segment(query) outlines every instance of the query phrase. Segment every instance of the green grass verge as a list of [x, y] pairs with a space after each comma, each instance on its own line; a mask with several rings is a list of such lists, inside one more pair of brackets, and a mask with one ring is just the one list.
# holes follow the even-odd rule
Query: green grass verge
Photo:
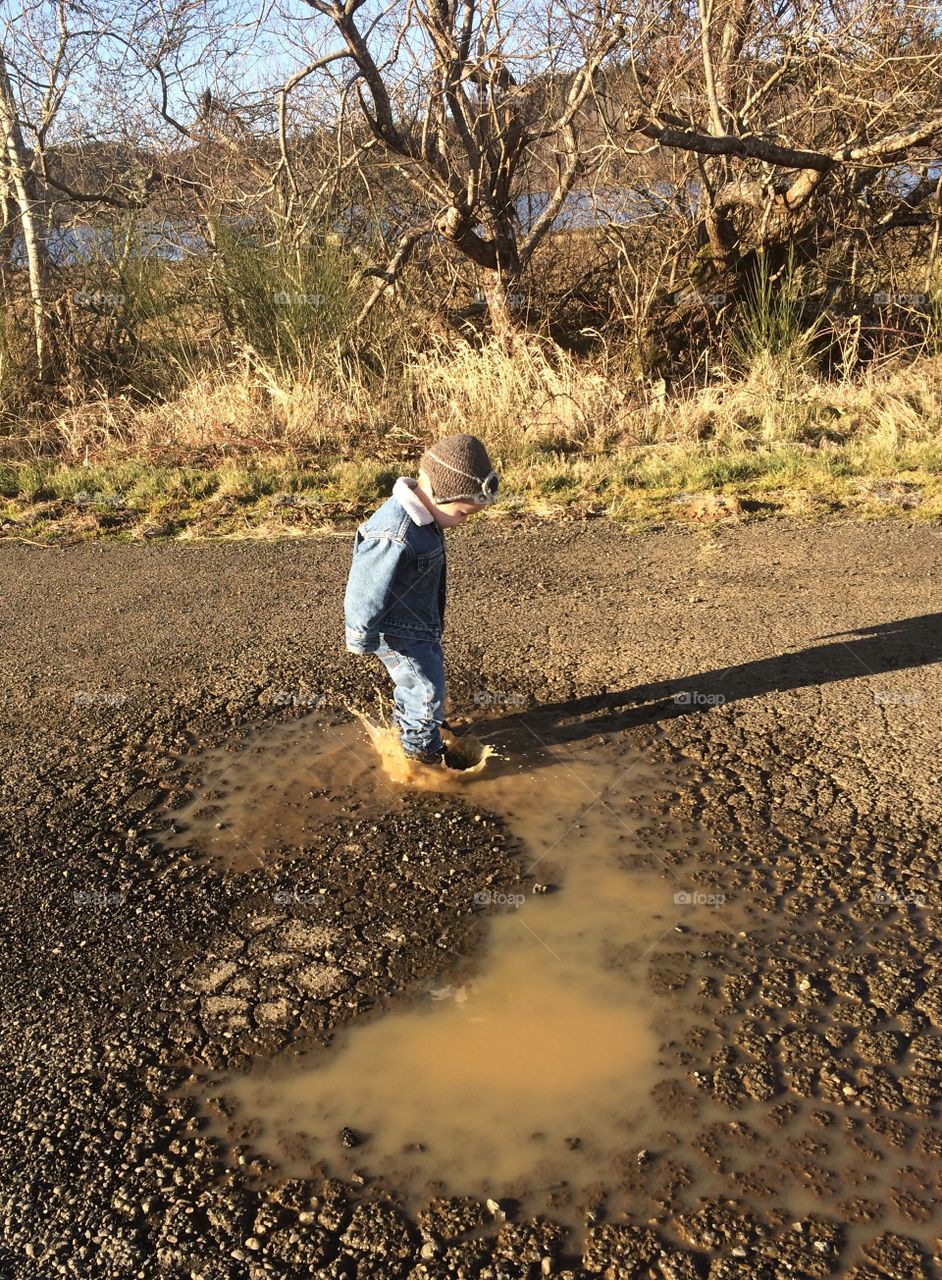
[[[502, 496], [484, 519], [607, 517], [635, 524], [851, 513], [864, 518], [899, 513], [914, 519], [942, 520], [942, 444], [929, 441], [892, 449], [853, 443], [824, 449], [792, 444], [723, 452], [706, 445], [651, 445], [608, 454], [577, 455], [541, 450], [501, 462]], [[49, 462], [0, 462], [0, 537], [53, 543], [89, 539], [134, 540], [145, 538], [258, 538], [323, 533], [350, 527], [388, 496], [398, 471], [387, 462], [330, 457], [303, 461], [287, 455], [258, 462], [232, 461], [213, 466], [155, 464], [131, 459], [86, 466]]]

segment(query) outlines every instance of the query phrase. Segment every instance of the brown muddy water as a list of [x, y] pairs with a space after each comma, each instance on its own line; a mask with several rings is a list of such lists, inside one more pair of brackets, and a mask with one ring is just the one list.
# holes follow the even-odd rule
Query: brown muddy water
[[[770, 1103], [745, 1099], [733, 1110], [704, 1093], [679, 1097], [676, 1110], [651, 1094], [678, 1074], [678, 1049], [692, 1048], [687, 1069], [701, 1065], [708, 961], [672, 990], [651, 981], [652, 966], [720, 945], [720, 978], [737, 935], [797, 925], [746, 894], [726, 898], [698, 890], [698, 871], [711, 872], [710, 845], [703, 832], [660, 819], [657, 845], [646, 822], [683, 783], [682, 767], [656, 767], [615, 735], [549, 745], [535, 716], [488, 722], [482, 735], [498, 753], [474, 773], [404, 768], [384, 731], [361, 723], [311, 716], [258, 731], [238, 746], [203, 753], [199, 794], [172, 818], [178, 833], [168, 843], [193, 850], [236, 873], [265, 865], [276, 873], [282, 854], [303, 849], [316, 859], [319, 835], [346, 821], [400, 810], [415, 787], [500, 814], [523, 848], [523, 867], [548, 893], [509, 892], [478, 907], [493, 914], [476, 967], [338, 1032], [330, 1047], [311, 1056], [286, 1052], [245, 1072], [204, 1073], [197, 1086], [211, 1132], [234, 1150], [248, 1148], [271, 1159], [274, 1177], [330, 1175], [387, 1189], [414, 1213], [436, 1195], [488, 1195], [581, 1229], [586, 1206], [604, 1199], [607, 1214], [651, 1215], [664, 1203], [657, 1181], [667, 1161], [683, 1161], [693, 1175], [666, 1193], [676, 1209], [728, 1197], [759, 1212], [826, 1213], [847, 1224], [846, 1240], [855, 1247], [881, 1229], [896, 1230], [931, 1247], [936, 1233], [931, 1211], [914, 1211], [930, 1170], [871, 1131], [861, 1143], [863, 1115], [780, 1092]], [[709, 1034], [714, 1043], [730, 1043], [748, 1007]], [[684, 889], [666, 867], [682, 849]], [[346, 1147], [343, 1130], [354, 1130], [358, 1145]]]
[[[178, 833], [169, 843], [200, 850], [235, 871], [277, 860], [278, 849], [304, 843], [323, 822], [400, 806], [409, 786], [461, 797], [502, 817], [523, 846], [525, 868], [545, 892], [479, 895], [479, 908], [495, 907], [481, 964], [471, 980], [434, 986], [419, 1001], [347, 1030], [314, 1066], [286, 1055], [248, 1073], [213, 1076], [206, 1091], [235, 1104], [234, 1121], [250, 1124], [254, 1146], [289, 1176], [310, 1175], [316, 1163], [341, 1177], [357, 1170], [382, 1178], [416, 1209], [434, 1192], [539, 1200], [552, 1187], [566, 1184], [574, 1206], [609, 1175], [612, 1159], [638, 1146], [657, 1070], [660, 1006], [645, 977], [650, 954], [683, 921], [683, 929], [715, 928], [717, 907], [709, 900], [675, 903], [675, 889], [640, 833], [638, 798], [670, 783], [665, 774], [636, 756], [620, 754], [603, 738], [551, 748], [519, 720], [487, 733], [489, 748], [499, 753], [465, 774], [405, 765], [390, 731], [365, 723], [333, 724], [310, 716], [262, 732], [235, 756], [223, 748], [204, 757], [200, 794], [174, 817]], [[352, 1151], [344, 1148], [338, 1135], [347, 1127], [366, 1139]], [[471, 735], [460, 742], [476, 757], [483, 754]]]

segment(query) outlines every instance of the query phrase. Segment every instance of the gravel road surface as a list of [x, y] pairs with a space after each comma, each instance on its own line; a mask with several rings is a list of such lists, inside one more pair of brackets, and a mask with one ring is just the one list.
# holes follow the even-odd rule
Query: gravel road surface
[[[183, 800], [193, 782], [192, 753], [278, 719], [373, 699], [374, 668], [342, 649], [342, 600], [350, 537], [258, 542], [0, 548], [0, 1046], [0, 1274], [13, 1280], [274, 1277], [656, 1277], [662, 1280], [843, 1276], [864, 1280], [942, 1275], [936, 1229], [942, 1192], [942, 923], [939, 886], [942, 683], [942, 530], [905, 522], [757, 523], [632, 534], [601, 522], [471, 526], [450, 534], [447, 663], [454, 706], [471, 715], [483, 695], [536, 716], [548, 742], [607, 732], [631, 751], [685, 770], [678, 801], [651, 810], [648, 832], [696, 823], [711, 841], [709, 886], [750, 907], [706, 934], [688, 929], [652, 956], [648, 978], [655, 990], [693, 993], [688, 1034], [667, 1044], [652, 1107], [665, 1126], [659, 1142], [626, 1161], [621, 1184], [637, 1211], [612, 1220], [596, 1205], [578, 1242], [544, 1216], [524, 1221], [475, 1197], [435, 1201], [414, 1220], [384, 1194], [331, 1182], [266, 1181], [249, 1145], [235, 1158], [206, 1136], [192, 1100], [171, 1095], [196, 1069], [238, 1066], [292, 1044], [326, 1046], [338, 1025], [380, 1010], [420, 980], [443, 980], [484, 945], [485, 920], [464, 906], [481, 886], [519, 885], [525, 873], [499, 820], [450, 802], [448, 823], [430, 821], [441, 800], [417, 793], [404, 811], [323, 834], [321, 906], [272, 905], [273, 872], [236, 873], [160, 848], [150, 834], [157, 806]], [[370, 888], [392, 874], [419, 831], [437, 915]], [[294, 994], [280, 1005], [268, 978], [283, 956]], [[691, 868], [677, 851], [669, 869], [683, 885]]]

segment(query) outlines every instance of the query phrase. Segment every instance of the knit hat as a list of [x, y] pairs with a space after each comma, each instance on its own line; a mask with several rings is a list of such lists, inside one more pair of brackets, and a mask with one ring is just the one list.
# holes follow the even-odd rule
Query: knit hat
[[419, 466], [428, 476], [434, 500], [438, 504], [462, 501], [485, 505], [495, 501], [499, 482], [483, 442], [471, 434], [457, 434], [440, 439], [424, 453]]

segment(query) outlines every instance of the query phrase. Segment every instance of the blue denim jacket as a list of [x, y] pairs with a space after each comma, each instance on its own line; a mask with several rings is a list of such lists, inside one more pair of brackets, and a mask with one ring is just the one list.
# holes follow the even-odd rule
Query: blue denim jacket
[[443, 532], [412, 492], [415, 483], [400, 477], [391, 497], [357, 529], [344, 601], [346, 649], [358, 653], [372, 653], [379, 645], [381, 632], [412, 639], [441, 640], [444, 624], [446, 589], [446, 564]]

